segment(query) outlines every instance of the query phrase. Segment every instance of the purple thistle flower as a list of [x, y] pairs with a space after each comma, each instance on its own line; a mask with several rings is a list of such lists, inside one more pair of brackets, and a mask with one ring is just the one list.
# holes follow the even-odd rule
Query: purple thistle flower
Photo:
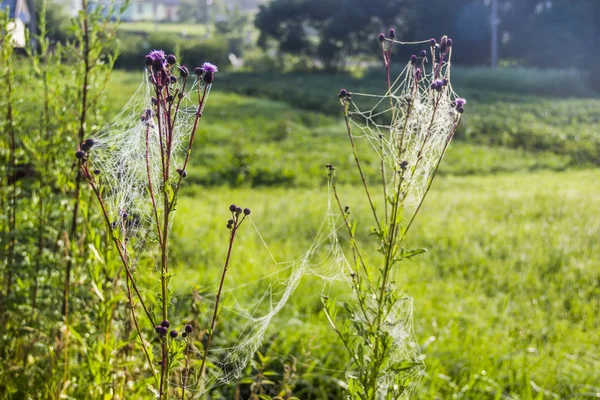
[[213, 74], [218, 72], [218, 67], [213, 64], [208, 62], [204, 62], [201, 67], [205, 72], [209, 72], [213, 73]]
[[457, 98], [455, 101], [456, 107], [456, 111], [461, 114], [464, 112], [464, 107], [467, 102], [464, 98]]
[[380, 33], [378, 36], [378, 40], [381, 42], [383, 42], [385, 40], [385, 36], [384, 33]]
[[412, 65], [416, 64], [417, 60], [417, 57], [414, 53], [412, 56], [411, 54], [410, 60], [411, 64], [414, 64]]
[[395, 29], [391, 28], [389, 32], [389, 36], [391, 40], [395, 39], [396, 35]]
[[153, 61], [157, 60], [162, 61], [165, 59], [165, 55], [164, 51], [160, 50], [153, 50], [148, 53], [147, 57], [151, 58]]
[[437, 90], [439, 92], [441, 91], [444, 85], [444, 84], [443, 80], [439, 79], [436, 79], [431, 85], [431, 89]]
[[437, 43], [435, 38], [430, 38], [429, 43], [431, 47], [432, 45], [432, 47], [436, 45], [436, 43]]
[[204, 80], [207, 84], [211, 84], [214, 80], [214, 74], [218, 72], [218, 68], [214, 64], [207, 62], [206, 62], [202, 64], [201, 69], [205, 72], [204, 76]]

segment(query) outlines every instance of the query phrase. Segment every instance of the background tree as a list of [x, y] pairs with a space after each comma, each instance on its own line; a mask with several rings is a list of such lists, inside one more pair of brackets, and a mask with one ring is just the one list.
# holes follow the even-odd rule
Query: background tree
[[261, 6], [255, 20], [255, 25], [261, 32], [259, 44], [265, 48], [270, 40], [275, 41], [278, 51], [302, 56], [312, 57], [322, 62], [324, 68], [328, 70], [337, 70], [344, 66], [348, 55], [358, 54], [366, 50], [371, 51], [377, 44], [375, 39], [378, 32], [387, 30], [394, 26], [402, 32], [406, 26], [403, 16], [409, 15], [411, 0], [394, 0], [390, 1], [376, 0], [365, 2], [361, 0], [275, 0], [270, 3]]

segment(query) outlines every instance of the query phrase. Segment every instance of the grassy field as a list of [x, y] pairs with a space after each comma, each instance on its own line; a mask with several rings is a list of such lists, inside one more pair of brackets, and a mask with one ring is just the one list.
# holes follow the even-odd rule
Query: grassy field
[[119, 31], [137, 33], [143, 33], [145, 34], [151, 32], [156, 33], [175, 34], [183, 36], [202, 36], [206, 35], [208, 29], [206, 25], [195, 23], [160, 23], [156, 24], [152, 22], [124, 22], [119, 25]]
[[[600, 251], [596, 245], [600, 232], [600, 174], [596, 168], [600, 151], [600, 101], [593, 97], [556, 98], [529, 88], [534, 94], [523, 95], [464, 85], [468, 103], [464, 124], [443, 163], [440, 176], [425, 203], [407, 246], [424, 246], [430, 251], [411, 262], [401, 265], [395, 276], [398, 287], [414, 299], [414, 327], [427, 367], [419, 393], [419, 398], [516, 399], [597, 398], [600, 392], [600, 340], [600, 273], [597, 268]], [[336, 164], [343, 203], [349, 205], [358, 223], [357, 236], [366, 249], [373, 248], [366, 219], [368, 212], [354, 169], [343, 123], [335, 113], [335, 94], [342, 79], [319, 76], [288, 87], [290, 77], [272, 77], [272, 85], [230, 74], [219, 76], [207, 106], [189, 174], [189, 183], [179, 204], [173, 251], [176, 266], [175, 289], [177, 301], [187, 304], [194, 289], [211, 290], [216, 285], [228, 234], [225, 225], [227, 207], [231, 202], [252, 208], [252, 223], [244, 227], [227, 285], [235, 289], [225, 300], [232, 317], [222, 331], [236, 330], [236, 312], [248, 308], [270, 283], [280, 290], [289, 272], [284, 262], [298, 259], [310, 248], [328, 208], [324, 163]], [[305, 276], [284, 310], [272, 322], [262, 351], [272, 358], [270, 368], [280, 372], [282, 363], [296, 363], [297, 375], [294, 392], [301, 399], [341, 398], [341, 384], [349, 359], [326, 322], [319, 297], [324, 293], [346, 300], [349, 291], [343, 282], [326, 284], [316, 276]], [[114, 115], [141, 81], [139, 74], [116, 73], [111, 83], [110, 113]], [[378, 172], [377, 160], [359, 140], [358, 147], [368, 153], [363, 159], [373, 178]], [[221, 390], [223, 398], [234, 398], [232, 385]], [[223, 346], [231, 338], [219, 337]], [[374, 250], [368, 257], [377, 260]], [[263, 239], [276, 261], [272, 260]]]
[[[428, 367], [419, 397], [426, 399], [459, 396], [466, 398], [580, 398], [596, 396], [600, 379], [598, 358], [600, 325], [596, 316], [600, 306], [600, 275], [596, 267], [599, 251], [595, 243], [600, 232], [600, 221], [589, 216], [600, 213], [600, 174], [596, 171], [548, 172], [528, 174], [504, 174], [492, 177], [461, 177], [440, 179], [425, 205], [408, 245], [428, 247], [429, 252], [412, 262], [401, 265], [396, 274], [397, 285], [414, 299], [415, 328]], [[253, 208], [253, 219], [261, 236], [250, 226], [243, 231], [228, 284], [233, 287], [268, 276], [286, 265], [270, 263], [261, 235], [278, 261], [294, 260], [309, 248], [327, 209], [327, 191], [325, 187], [312, 189], [204, 189], [188, 188], [179, 209], [177, 233], [177, 294], [186, 299], [194, 285], [210, 287], [216, 283], [220, 262], [224, 256], [227, 233], [223, 227], [227, 204], [233, 201]], [[286, 308], [271, 325], [270, 355], [288, 360], [294, 356], [300, 361], [299, 374], [302, 379], [310, 381], [315, 368], [327, 377], [343, 379], [341, 371], [347, 361], [345, 353], [328, 328], [320, 304], [321, 292], [344, 298], [349, 289], [341, 284], [328, 288], [318, 278], [307, 276]], [[360, 188], [348, 186], [341, 189], [343, 198], [359, 218], [358, 235], [365, 246], [369, 243], [368, 227], [360, 222], [367, 214], [367, 206], [355, 200], [362, 198]]]

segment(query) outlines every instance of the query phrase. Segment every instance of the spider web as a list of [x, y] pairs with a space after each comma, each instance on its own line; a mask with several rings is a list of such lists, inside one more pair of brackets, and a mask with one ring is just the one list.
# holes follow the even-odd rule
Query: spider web
[[[461, 117], [456, 111], [456, 102], [457, 96], [450, 84], [451, 50], [447, 61], [437, 64], [433, 62], [429, 71], [426, 64], [408, 62], [384, 95], [378, 95], [352, 92], [349, 113], [354, 128], [353, 137], [357, 139], [365, 139], [385, 166], [386, 184], [386, 191], [390, 193], [399, 192], [405, 206], [410, 207], [421, 203]], [[446, 82], [441, 91], [433, 90], [430, 85], [438, 80]], [[420, 79], [416, 79], [418, 67], [420, 71]]]
[[[450, 85], [450, 62], [432, 66], [430, 74], [423, 71], [422, 79], [415, 79], [415, 66], [409, 62], [384, 96], [354, 93], [351, 105], [352, 124], [357, 130], [355, 138], [365, 138], [386, 166], [387, 189], [391, 194], [398, 189], [405, 204], [419, 205], [426, 193], [459, 119], [455, 110], [455, 95]], [[212, 365], [203, 380], [193, 367], [185, 389], [195, 398], [199, 398], [214, 388], [241, 377], [264, 339], [270, 325], [285, 306], [305, 276], [316, 276], [324, 282], [342, 281], [350, 285], [351, 268], [340, 244], [340, 214], [333, 211], [331, 188], [325, 216], [313, 242], [302, 256], [292, 262], [277, 262], [263, 241], [272, 261], [273, 272], [253, 281], [226, 288], [223, 294], [230, 300], [221, 304], [222, 319], [235, 319], [238, 328], [229, 343], [221, 347], [211, 347], [207, 357]], [[148, 181], [154, 182], [153, 194], [167, 189], [160, 187], [162, 169], [159, 163], [147, 163], [145, 159], [160, 160], [159, 129], [148, 115], [152, 100], [152, 86], [145, 73], [141, 86], [112, 124], [98, 133], [89, 162], [101, 183], [107, 211], [112, 223], [120, 227], [123, 236], [129, 239], [128, 247], [134, 252], [150, 255], [156, 250], [157, 236]], [[386, 365], [404, 362], [419, 364], [421, 358], [414, 332], [412, 313], [413, 305], [411, 297], [402, 297], [396, 302], [382, 327], [395, 340]], [[170, 168], [171, 178], [175, 178], [185, 156], [198, 104], [192, 100], [202, 83], [195, 82], [184, 97], [173, 130], [173, 148]], [[423, 365], [403, 370], [406, 386], [401, 388], [395, 386], [397, 372], [389, 371], [380, 382], [378, 396], [384, 399], [390, 392], [406, 399], [413, 393], [422, 375]], [[448, 79], [447, 88], [439, 92], [432, 90], [429, 85], [437, 78]], [[249, 303], [245, 300], [249, 291], [261, 294]], [[172, 387], [183, 385], [177, 375], [172, 374]], [[157, 195], [156, 206], [160, 213], [164, 212], [164, 206]], [[203, 349], [193, 349], [195, 359], [203, 357]], [[370, 101], [371, 106], [361, 111], [363, 99]], [[262, 236], [252, 219], [248, 218], [261, 240]], [[207, 304], [214, 305], [214, 299], [205, 298]]]
[[[98, 182], [111, 224], [127, 239], [125, 243], [133, 267], [138, 269], [137, 274], [143, 274], [154, 271], [137, 265], [142, 257], [155, 258], [158, 246], [158, 237], [150, 193], [149, 178], [153, 185], [156, 206], [160, 216], [164, 211], [161, 192], [162, 171], [160, 149], [159, 130], [155, 119], [148, 117], [153, 95], [153, 86], [145, 72], [141, 85], [114, 121], [93, 137], [94, 143], [88, 162], [90, 171], [94, 171], [94, 180]], [[195, 398], [199, 398], [216, 387], [241, 377], [246, 367], [262, 343], [269, 326], [275, 317], [282, 311], [304, 276], [310, 275], [317, 276], [325, 282], [347, 280], [349, 276], [347, 262], [337, 237], [338, 214], [333, 213], [329, 203], [328, 210], [312, 244], [302, 256], [292, 262], [276, 262], [252, 219], [248, 218], [270, 256], [273, 272], [253, 281], [232, 287], [225, 286], [223, 296], [228, 299], [219, 304], [219, 318], [226, 321], [233, 320], [238, 327], [235, 333], [227, 334], [229, 344], [223, 347], [211, 346], [208, 353], [208, 360], [212, 367], [206, 370], [206, 376], [202, 379], [197, 368], [191, 368], [185, 390]], [[171, 178], [178, 179], [176, 169], [182, 167], [197, 109], [194, 97], [200, 83], [195, 82], [190, 91], [185, 94], [173, 130], [173, 148], [170, 168]], [[198, 361], [204, 356], [204, 350], [193, 347], [190, 357]], [[172, 373], [170, 387], [182, 387], [181, 377]], [[208, 294], [202, 299], [211, 309], [215, 303], [214, 294]], [[248, 303], [247, 292], [260, 293]], [[142, 297], [152, 289], [142, 287], [141, 291]], [[160, 275], [159, 266], [155, 265], [156, 276]], [[154, 161], [147, 164], [147, 158]]]

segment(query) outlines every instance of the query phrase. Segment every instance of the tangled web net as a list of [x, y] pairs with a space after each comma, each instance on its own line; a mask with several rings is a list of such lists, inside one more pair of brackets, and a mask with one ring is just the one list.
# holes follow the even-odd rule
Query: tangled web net
[[[162, 179], [161, 157], [161, 145], [156, 121], [149, 115], [151, 104], [153, 87], [146, 71], [141, 85], [114, 121], [99, 132], [94, 139], [95, 144], [89, 161], [103, 189], [103, 198], [113, 226], [122, 231], [122, 236], [127, 238], [136, 250], [148, 250], [148, 241], [156, 240], [156, 225], [153, 225], [153, 208], [149, 193], [149, 179], [152, 184], [156, 207], [160, 216], [165, 210], [160, 194], [162, 190], [173, 190], [161, 186]], [[185, 156], [198, 104], [190, 98], [196, 94], [197, 81], [183, 98], [174, 123], [170, 164], [170, 181], [174, 182], [178, 178], [177, 169], [181, 167]]]
[[[420, 204], [451, 138], [459, 118], [456, 112], [456, 96], [449, 86], [443, 91], [432, 90], [430, 86], [437, 79], [449, 79], [450, 63], [432, 67], [432, 72], [416, 79], [414, 64], [409, 63], [391, 86], [390, 92], [380, 96], [354, 93], [351, 104], [352, 122], [359, 132], [354, 138], [366, 138], [386, 166], [387, 189], [389, 193], [399, 192], [405, 204]], [[222, 311], [236, 320], [238, 326], [233, 341], [222, 347], [210, 348], [208, 358], [212, 365], [204, 379], [200, 379], [198, 370], [191, 369], [196, 379], [188, 379], [186, 388], [196, 399], [217, 386], [239, 378], [263, 341], [271, 322], [283, 309], [304, 276], [314, 275], [326, 282], [345, 281], [350, 285], [351, 268], [339, 242], [340, 214], [333, 210], [331, 192], [324, 220], [312, 244], [304, 254], [295, 261], [279, 263], [272, 257], [272, 273], [263, 275], [259, 280], [228, 288], [223, 293], [233, 301], [222, 305]], [[158, 187], [163, 169], [157, 162], [147, 163], [146, 159], [159, 160], [161, 145], [153, 119], [144, 118], [151, 103], [153, 87], [145, 75], [141, 86], [117, 118], [97, 135], [90, 164], [101, 182], [106, 209], [113, 224], [119, 224], [124, 237], [129, 239], [128, 246], [138, 252], [152, 252], [157, 238], [148, 181], [154, 183], [154, 194], [170, 188]], [[379, 384], [379, 397], [384, 398], [390, 393], [398, 393], [402, 397], [409, 397], [415, 390], [423, 369], [412, 323], [412, 298], [404, 297], [397, 300], [387, 317], [383, 327], [395, 343], [387, 360], [388, 366], [414, 363], [420, 366], [397, 370], [390, 369]], [[198, 92], [195, 85], [182, 100], [173, 131], [170, 173], [177, 180], [177, 169], [182, 167], [198, 105], [191, 97]], [[236, 300], [250, 290], [263, 294], [250, 304]], [[375, 105], [362, 112], [356, 99], [375, 99]], [[397, 387], [399, 373], [405, 379], [406, 387]], [[195, 349], [195, 359], [201, 359], [204, 349]], [[182, 385], [176, 375], [172, 375], [172, 386]], [[163, 214], [165, 206], [157, 199], [156, 208]], [[215, 299], [206, 298], [207, 305], [214, 304]]]
[[[415, 63], [409, 61], [399, 75], [391, 84], [388, 92], [382, 95], [377, 95], [353, 92], [349, 113], [355, 130], [354, 137], [366, 139], [385, 165], [387, 193], [399, 192], [405, 206], [410, 207], [421, 203], [458, 124], [461, 115], [457, 111], [457, 96], [450, 83], [450, 52], [447, 62], [431, 63], [431, 70], [427, 72], [427, 64], [421, 63], [421, 59]], [[435, 83], [440, 90], [432, 88]]]
[[[235, 320], [237, 331], [225, 333], [230, 343], [223, 347], [212, 346], [207, 354], [210, 365], [203, 380], [199, 375], [199, 369], [192, 368], [186, 384], [186, 391], [196, 399], [216, 387], [239, 378], [261, 344], [273, 319], [279, 314], [299, 285], [302, 277], [309, 275], [318, 276], [326, 282], [349, 279], [348, 265], [337, 236], [339, 215], [332, 212], [330, 206], [312, 244], [302, 256], [292, 262], [276, 262], [252, 219], [248, 218], [271, 258], [271, 272], [254, 281], [231, 287], [226, 284], [222, 295], [230, 300], [220, 303], [220, 319]], [[158, 194], [163, 190], [170, 190], [159, 186], [162, 179], [162, 166], [156, 160], [161, 160], [158, 128], [155, 122], [145, 117], [153, 96], [153, 87], [146, 72], [139, 88], [113, 122], [101, 130], [94, 138], [94, 144], [88, 162], [102, 191], [103, 201], [112, 225], [125, 239], [133, 266], [141, 253], [151, 257], [156, 253], [158, 240], [148, 176], [153, 185], [154, 201], [160, 215], [165, 210]], [[178, 112], [173, 133], [173, 147], [170, 172], [174, 181], [178, 179], [177, 169], [182, 166], [197, 110], [197, 101], [192, 97], [198, 92], [197, 81], [184, 97]], [[200, 360], [204, 354], [204, 349], [193, 347], [191, 359]], [[202, 300], [210, 308], [214, 307], [215, 300], [213, 292]], [[182, 386], [181, 376], [174, 374], [170, 383], [171, 387]], [[247, 299], [249, 292], [263, 295], [253, 296], [250, 304]], [[142, 297], [151, 289], [142, 290]], [[157, 390], [149, 388], [157, 396]], [[141, 269], [138, 273], [148, 272]]]

